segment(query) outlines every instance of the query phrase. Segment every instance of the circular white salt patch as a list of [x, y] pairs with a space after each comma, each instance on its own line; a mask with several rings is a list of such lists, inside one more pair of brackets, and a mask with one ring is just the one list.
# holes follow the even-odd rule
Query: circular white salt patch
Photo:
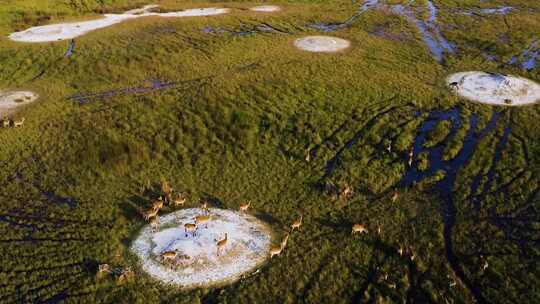
[[32, 92], [28, 91], [12, 91], [4, 92], [0, 91], [0, 115], [5, 115], [10, 113], [19, 107], [30, 103], [34, 101], [38, 98], [38, 95]]
[[540, 101], [540, 85], [534, 81], [521, 77], [475, 71], [469, 71], [452, 74], [447, 79], [447, 85], [456, 92], [460, 96], [470, 100], [482, 103], [494, 105], [515, 106], [532, 104]]
[[314, 52], [337, 52], [345, 49], [350, 46], [350, 42], [347, 40], [335, 37], [327, 36], [310, 36], [306, 37], [297, 39], [294, 43], [297, 48], [307, 51]]
[[257, 6], [250, 8], [251, 11], [264, 12], [274, 12], [279, 11], [282, 9], [278, 6], [272, 5], [260, 5], [262, 6]]
[[[229, 210], [210, 208], [210, 214], [211, 218], [208, 224], [201, 223], [194, 236], [183, 228], [185, 223], [194, 223], [194, 217], [205, 213], [200, 208], [191, 208], [182, 210], [160, 217], [158, 226], [155, 232], [151, 226], [144, 227], [131, 246], [131, 250], [140, 258], [143, 270], [155, 279], [185, 288], [206, 287], [233, 282], [241, 277], [245, 273], [250, 272], [262, 264], [269, 256], [271, 241], [271, 230], [267, 225], [249, 214]], [[224, 238], [226, 232], [228, 240], [218, 256], [217, 241]], [[174, 259], [164, 260], [160, 255], [167, 251], [173, 251], [177, 253]]]

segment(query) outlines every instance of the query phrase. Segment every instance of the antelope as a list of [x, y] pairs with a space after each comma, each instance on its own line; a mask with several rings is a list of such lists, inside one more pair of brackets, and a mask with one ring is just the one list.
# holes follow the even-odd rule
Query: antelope
[[392, 146], [390, 142], [387, 147], [387, 150], [390, 154], [392, 151]]
[[483, 271], [485, 271], [489, 266], [488, 261], [486, 260], [483, 266]]
[[14, 121], [13, 124], [14, 122], [14, 127], [19, 127], [23, 126], [25, 120], [24, 116], [22, 119]]
[[251, 201], [247, 201], [249, 202], [240, 205], [239, 210], [243, 212], [247, 211], [249, 208], [251, 204]]
[[111, 268], [110, 270], [110, 265], [108, 264], [100, 264], [98, 267], [98, 273], [101, 274], [108, 273], [112, 273]]
[[353, 190], [350, 186], [346, 186], [340, 194], [342, 197], [346, 198], [352, 195], [353, 191]]
[[458, 89], [459, 87], [459, 83], [457, 82], [453, 82], [449, 84], [450, 88], [454, 89]]
[[206, 213], [208, 214], [210, 212], [209, 210], [207, 201], [202, 201], [201, 205], [201, 209]]
[[211, 219], [209, 215], [199, 215], [194, 218], [195, 224], [198, 225], [204, 223], [205, 223], [205, 228], [207, 228], [207, 222]]
[[158, 199], [153, 201], [152, 204], [152, 208], [155, 210], [160, 210], [163, 206], [164, 205], [163, 198], [160, 196]]
[[395, 203], [399, 197], [399, 193], [396, 191], [395, 191], [391, 199], [392, 203]]
[[151, 218], [149, 222], [153, 232], [156, 232], [159, 225], [159, 217], [156, 215], [155, 217]]
[[171, 260], [175, 260], [178, 255], [177, 251], [164, 251], [166, 252], [162, 252], [161, 255], [162, 261]]
[[197, 225], [192, 223], [186, 223], [185, 225], [184, 223], [185, 232], [185, 236], [188, 237], [188, 232], [191, 232], [194, 237], [197, 229]]
[[504, 103], [507, 104], [511, 104], [514, 102], [510, 99], [504, 99]]
[[4, 118], [3, 121], [3, 127], [6, 128], [10, 126], [11, 122], [9, 118]]
[[152, 218], [157, 216], [159, 209], [151, 209], [143, 214], [145, 220], [148, 221]]
[[301, 226], [303, 222], [303, 215], [301, 215], [299, 219], [295, 220], [291, 225], [291, 232], [292, 232], [296, 229], [298, 229], [298, 231]]
[[183, 206], [185, 204], [186, 200], [186, 198], [180, 193], [178, 193], [175, 198], [174, 201], [174, 205], [177, 206]]
[[404, 252], [404, 249], [401, 245], [398, 250], [399, 255], [402, 256], [403, 256]]
[[287, 244], [289, 237], [289, 233], [286, 233], [281, 243], [281, 247], [283, 247], [284, 248]]
[[355, 224], [352, 226], [352, 230], [351, 234], [353, 235], [357, 233], [364, 234], [362, 233], [367, 233], [368, 231], [363, 224]]
[[228, 235], [226, 232], [225, 235], [224, 239], [219, 240], [216, 244], [217, 246], [217, 254], [219, 257], [220, 250], [224, 250], [222, 249], [226, 246], [228, 239]]
[[381, 227], [382, 226], [378, 225], [377, 230], [377, 234], [380, 235], [381, 235]]
[[287, 233], [282, 241], [279, 246], [273, 246], [270, 250], [270, 258], [271, 258], [276, 255], [279, 256], [286, 245], [288, 240], [289, 234]]
[[309, 150], [308, 149], [308, 153], [307, 151], [305, 158], [305, 161], [309, 163], [311, 159], [311, 154]]
[[120, 284], [121, 284], [125, 281], [129, 280], [133, 275], [134, 274], [130, 267], [126, 267], [125, 269], [121, 270], [121, 272], [117, 279], [117, 283]]
[[409, 159], [408, 157], [408, 163], [409, 167], [412, 167], [413, 159], [414, 155], [414, 151], [412, 147], [411, 148], [408, 155]]

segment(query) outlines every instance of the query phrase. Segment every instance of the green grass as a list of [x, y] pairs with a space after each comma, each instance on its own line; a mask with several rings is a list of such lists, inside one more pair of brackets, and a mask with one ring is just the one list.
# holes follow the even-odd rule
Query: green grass
[[[525, 48], [540, 28], [536, 11], [514, 13], [505, 17], [512, 28], [504, 28], [501, 15], [476, 19], [439, 10], [444, 35], [458, 46], [459, 53], [440, 65], [431, 57], [414, 25], [382, 11], [368, 11], [350, 27], [332, 34], [352, 41], [352, 48], [340, 54], [308, 54], [292, 47], [294, 38], [317, 33], [305, 25], [318, 21], [343, 21], [353, 14], [357, 6], [349, 1], [278, 1], [286, 10], [272, 14], [255, 14], [240, 9], [223, 16], [169, 19], [151, 17], [129, 21], [76, 38], [75, 54], [70, 58], [63, 58], [68, 42], [35, 44], [17, 43], [4, 38], [11, 32], [34, 25], [96, 16], [100, 12], [117, 12], [139, 6], [137, 1], [6, 1], [0, 8], [0, 88], [30, 89], [42, 95], [39, 101], [15, 115], [27, 118], [23, 128], [0, 130], [0, 262], [0, 298], [7, 303], [65, 300], [69, 302], [292, 303], [406, 302], [471, 303], [472, 295], [464, 285], [449, 286], [455, 276], [445, 257], [441, 200], [431, 189], [442, 173], [409, 188], [400, 188], [400, 180], [407, 169], [406, 155], [428, 111], [460, 107], [464, 123], [452, 140], [445, 142], [447, 127], [442, 123], [430, 137], [430, 145], [445, 144], [445, 158], [454, 159], [461, 149], [471, 115], [478, 115], [480, 128], [487, 124], [494, 108], [460, 100], [444, 88], [444, 78], [451, 72], [473, 69], [512, 73], [540, 81], [539, 69], [528, 72], [486, 61], [477, 54], [485, 49], [505, 60]], [[539, 106], [503, 109], [497, 129], [481, 140], [472, 158], [458, 174], [454, 189], [457, 214], [453, 235], [454, 249], [467, 276], [491, 303], [537, 302], [540, 297], [538, 230], [540, 142]], [[277, 232], [284, 230], [301, 212], [305, 223], [279, 258], [269, 261], [258, 274], [221, 289], [184, 291], [155, 282], [142, 271], [127, 247], [144, 223], [140, 212], [156, 194], [163, 178], [191, 197], [189, 206], [197, 206], [199, 197], [212, 198], [227, 208], [236, 208], [244, 200], [252, 200], [253, 213], [268, 221]], [[79, 106], [66, 98], [80, 92], [97, 92], [149, 84], [149, 78], [185, 82], [177, 88], [148, 94], [119, 96]], [[480, 211], [475, 211], [470, 202], [471, 182], [478, 174], [483, 187], [503, 128], [510, 124], [512, 131]], [[95, 276], [98, 263], [135, 267], [136, 279], [123, 285]], [[206, 26], [236, 30], [265, 23], [287, 32], [243, 36], [205, 34], [200, 30]], [[250, 7], [253, 2], [157, 1], [167, 10], [205, 6]], [[350, 198], [335, 198], [332, 191], [323, 191], [320, 185], [351, 186], [355, 194]], [[76, 200], [74, 209], [47, 199], [43, 191]], [[446, 8], [486, 6], [479, 1], [443, 1]], [[368, 235], [350, 237], [350, 226], [357, 222], [367, 225]], [[414, 261], [396, 253], [399, 246], [413, 246], [417, 256]], [[389, 39], [372, 34], [375, 28], [404, 35], [403, 40]], [[535, 8], [539, 5], [516, 0], [493, 3]], [[517, 218], [498, 226], [491, 219], [499, 217]], [[482, 272], [480, 254], [488, 259], [490, 267]], [[509, 35], [511, 43], [497, 43], [497, 36]], [[390, 202], [394, 188], [400, 193], [397, 203]], [[149, 183], [152, 191], [140, 191]], [[375, 234], [379, 225], [383, 235]]]

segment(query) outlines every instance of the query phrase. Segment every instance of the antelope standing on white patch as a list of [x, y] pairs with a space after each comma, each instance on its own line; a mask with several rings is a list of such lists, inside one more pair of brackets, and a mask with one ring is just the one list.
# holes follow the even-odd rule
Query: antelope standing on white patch
[[228, 235], [229, 234], [225, 233], [225, 237], [217, 242], [216, 244], [217, 248], [217, 255], [219, 256], [220, 251], [224, 250], [223, 249], [226, 245], [228, 241]]
[[192, 236], [195, 236], [197, 228], [197, 225], [192, 223], [186, 223], [185, 225], [184, 223], [185, 232], [185, 236], [188, 237], [188, 232], [191, 232]]
[[163, 262], [168, 261], [174, 261], [176, 258], [178, 254], [177, 251], [166, 251], [161, 253], [161, 257]]
[[198, 215], [200, 216], [196, 216], [194, 219], [196, 225], [205, 224], [205, 228], [208, 228], [207, 225], [211, 218], [209, 215]]

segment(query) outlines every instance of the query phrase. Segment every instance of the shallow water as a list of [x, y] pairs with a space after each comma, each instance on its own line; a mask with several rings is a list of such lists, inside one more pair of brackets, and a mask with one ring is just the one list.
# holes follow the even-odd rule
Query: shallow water
[[[457, 211], [454, 202], [454, 195], [453, 191], [458, 173], [470, 160], [480, 140], [495, 129], [501, 113], [494, 111], [490, 120], [482, 130], [478, 130], [478, 115], [472, 114], [469, 118], [469, 128], [465, 137], [462, 148], [456, 157], [448, 161], [444, 160], [443, 156], [446, 143], [450, 142], [457, 132], [464, 125], [458, 107], [446, 111], [432, 112], [420, 127], [413, 145], [414, 157], [423, 152], [428, 153], [429, 167], [427, 171], [420, 171], [413, 165], [408, 169], [403, 178], [401, 184], [406, 187], [413, 185], [441, 171], [445, 173], [444, 178], [435, 184], [432, 189], [440, 196], [442, 202], [441, 213], [444, 224], [443, 237], [444, 235], [446, 257], [453, 270], [471, 292], [478, 303], [485, 303], [485, 299], [478, 286], [469, 280], [462, 269], [459, 259], [454, 252], [452, 238], [452, 233], [456, 218]], [[424, 147], [427, 135], [442, 121], [451, 121], [450, 133], [442, 144], [429, 148]], [[505, 136], [508, 137], [510, 129]], [[500, 159], [500, 154], [496, 159]]]

